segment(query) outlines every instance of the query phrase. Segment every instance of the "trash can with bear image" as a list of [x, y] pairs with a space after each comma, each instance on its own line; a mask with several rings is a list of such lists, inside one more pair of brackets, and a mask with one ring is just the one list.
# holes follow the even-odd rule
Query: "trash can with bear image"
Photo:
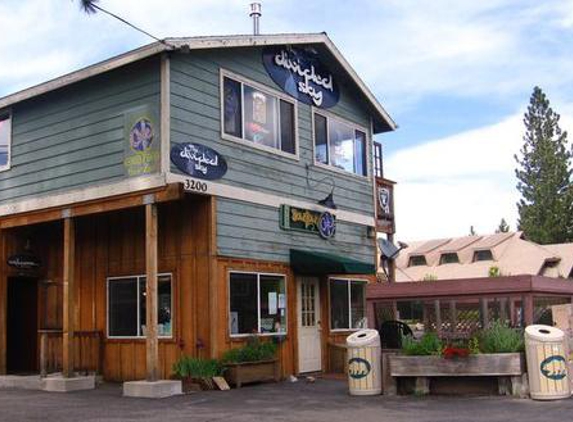
[[538, 400], [549, 400], [567, 398], [571, 395], [570, 389], [566, 348], [565, 339], [565, 335], [563, 331], [554, 327], [543, 325], [531, 325], [525, 328], [525, 342], [527, 366], [531, 398]]
[[347, 338], [349, 393], [352, 395], [374, 395], [381, 394], [381, 357], [380, 338], [377, 330], [368, 329], [364, 329], [354, 333]]

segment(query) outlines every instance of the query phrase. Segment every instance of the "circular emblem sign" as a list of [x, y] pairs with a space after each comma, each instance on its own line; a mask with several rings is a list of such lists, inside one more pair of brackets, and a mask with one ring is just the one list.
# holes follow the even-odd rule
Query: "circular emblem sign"
[[150, 148], [153, 141], [154, 133], [152, 124], [149, 120], [145, 118], [141, 118], [134, 124], [130, 131], [129, 138], [130, 143], [130, 147], [135, 151], [142, 152]]
[[349, 377], [356, 379], [360, 379], [366, 377], [371, 371], [371, 365], [366, 359], [356, 357], [349, 359], [348, 364]]
[[567, 364], [565, 358], [562, 356], [554, 355], [547, 358], [541, 362], [540, 366], [540, 370], [543, 375], [547, 378], [554, 380], [561, 380], [566, 377], [567, 371]]
[[278, 86], [291, 96], [307, 104], [322, 108], [329, 108], [337, 104], [341, 95], [337, 84], [328, 68], [321, 62], [317, 53], [313, 49], [281, 46], [268, 46], [263, 51], [263, 62], [268, 74]]
[[318, 229], [320, 236], [326, 239], [332, 238], [335, 234], [336, 230], [336, 219], [330, 212], [325, 212], [320, 215], [318, 223]]

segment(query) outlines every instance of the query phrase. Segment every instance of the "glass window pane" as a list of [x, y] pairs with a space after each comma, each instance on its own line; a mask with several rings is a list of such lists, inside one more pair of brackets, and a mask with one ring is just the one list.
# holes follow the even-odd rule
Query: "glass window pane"
[[348, 282], [345, 280], [331, 280], [330, 289], [331, 320], [331, 329], [349, 329], [349, 307], [348, 286]]
[[354, 149], [354, 131], [347, 125], [337, 121], [334, 119], [329, 119], [328, 124], [329, 144], [330, 164], [336, 167], [351, 173], [354, 173], [355, 162], [354, 158], [355, 154]]
[[[158, 276], [158, 336], [170, 337], [172, 334], [172, 297], [171, 276]], [[139, 278], [140, 288], [140, 336], [145, 336], [146, 318], [146, 277]]]
[[286, 306], [285, 283], [284, 278], [279, 276], [266, 276], [260, 275], [261, 318], [261, 333], [286, 332]]
[[8, 117], [0, 117], [0, 166], [4, 166], [8, 164], [9, 158], [9, 151], [11, 132], [10, 125], [11, 127], [11, 119]]
[[366, 324], [365, 305], [365, 284], [360, 282], [350, 282], [351, 296], [351, 319], [352, 321], [351, 328], [364, 328], [368, 325]]
[[108, 308], [109, 336], [137, 336], [137, 278], [130, 278], [132, 279], [110, 280], [108, 286]]
[[250, 334], [258, 332], [258, 303], [257, 280], [257, 274], [230, 273], [230, 314], [229, 318], [231, 334]]
[[280, 100], [280, 119], [281, 147], [282, 151], [289, 153], [295, 154], [295, 138], [294, 115], [294, 108], [293, 104]]
[[277, 106], [277, 99], [244, 84], [244, 97], [245, 139], [252, 141], [256, 144], [278, 149], [277, 125], [277, 121], [276, 117], [278, 113]]
[[242, 105], [241, 92], [241, 87], [240, 83], [228, 78], [224, 78], [224, 132], [237, 137], [242, 137], [242, 118], [241, 109]]
[[324, 164], [328, 164], [327, 132], [326, 127], [326, 118], [320, 115], [316, 114], [314, 116], [314, 123], [315, 154], [315, 159], [316, 161]]
[[366, 152], [366, 138], [365, 133], [356, 130], [355, 135], [356, 135], [355, 142], [355, 173], [361, 175], [367, 175]]

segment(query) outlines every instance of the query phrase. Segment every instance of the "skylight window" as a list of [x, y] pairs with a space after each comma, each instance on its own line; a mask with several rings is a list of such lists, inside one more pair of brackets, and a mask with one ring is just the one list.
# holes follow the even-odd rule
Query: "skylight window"
[[440, 259], [440, 265], [446, 264], [459, 263], [459, 258], [457, 253], [453, 252], [451, 253], [445, 253], [441, 254]]
[[424, 255], [413, 255], [409, 257], [409, 261], [408, 265], [409, 267], [418, 266], [423, 266], [427, 265], [426, 259]]
[[474, 253], [473, 260], [474, 262], [483, 261], [488, 261], [493, 260], [493, 255], [491, 251], [492, 250], [487, 249], [485, 250], [476, 250]]

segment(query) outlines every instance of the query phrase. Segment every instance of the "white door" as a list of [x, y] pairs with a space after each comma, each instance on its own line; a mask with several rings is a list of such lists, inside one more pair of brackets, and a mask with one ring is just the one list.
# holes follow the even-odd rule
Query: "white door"
[[308, 277], [300, 277], [298, 280], [298, 336], [299, 370], [300, 373], [321, 371], [322, 367], [321, 362], [321, 323], [320, 319], [321, 311], [320, 305], [319, 282], [318, 278]]

